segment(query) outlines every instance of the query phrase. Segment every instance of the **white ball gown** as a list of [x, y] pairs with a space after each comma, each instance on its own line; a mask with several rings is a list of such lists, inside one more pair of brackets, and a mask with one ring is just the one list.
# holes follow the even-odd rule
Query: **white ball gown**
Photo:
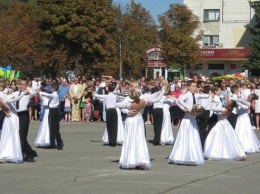
[[121, 155], [119, 163], [120, 168], [124, 168], [128, 169], [131, 168], [135, 168], [139, 166], [144, 165], [145, 169], [150, 169], [151, 167], [150, 158], [146, 140], [145, 135], [144, 120], [143, 122], [142, 112], [139, 112], [137, 115], [133, 116], [128, 115], [125, 122], [125, 130], [124, 141], [122, 146]]
[[[145, 127], [142, 115], [143, 113], [143, 109], [136, 114], [137, 115], [132, 116], [128, 114], [127, 119], [126, 117], [125, 125], [124, 138], [119, 163], [119, 167], [125, 169], [129, 169], [139, 167], [142, 169], [150, 170], [151, 166], [150, 158], [147, 144], [145, 134]], [[140, 98], [145, 100], [146, 104], [149, 103], [159, 102], [163, 95], [165, 90], [160, 91], [162, 92], [158, 92], [151, 95], [149, 94], [141, 95]], [[116, 104], [116, 107], [120, 108], [123, 112], [127, 113], [130, 107], [132, 100], [127, 96], [124, 101]]]
[[173, 144], [174, 141], [173, 132], [171, 121], [171, 117], [169, 109], [170, 107], [174, 102], [174, 100], [170, 101], [170, 99], [166, 99], [164, 102], [163, 107], [163, 118], [161, 134], [160, 140], [160, 144], [163, 145], [169, 145]]
[[3, 162], [22, 163], [23, 161], [23, 157], [21, 147], [19, 132], [19, 119], [16, 113], [16, 109], [14, 108], [12, 104], [7, 102], [8, 105], [11, 111], [10, 115], [9, 117], [5, 117], [3, 122], [2, 133], [0, 143], [0, 161]]
[[185, 114], [182, 120], [172, 151], [168, 159], [170, 163], [178, 164], [191, 165], [203, 165], [204, 163], [204, 158], [202, 149], [201, 144], [196, 117], [191, 115]]
[[[238, 138], [235, 132], [227, 118], [228, 117], [220, 114], [218, 116], [218, 121], [214, 127], [212, 128], [207, 137], [205, 142], [204, 149], [204, 155], [206, 159], [215, 160], [226, 160], [231, 159], [238, 160], [242, 160], [246, 158], [246, 155]], [[218, 96], [214, 96], [214, 103], [212, 103], [212, 110], [219, 113], [225, 110], [222, 106], [222, 105]]]
[[250, 103], [242, 99], [236, 99], [237, 102], [239, 106], [238, 115], [239, 113], [236, 126], [235, 131], [241, 143], [245, 153], [255, 153], [260, 151], [260, 143], [256, 134], [252, 126], [250, 121], [250, 117], [248, 113], [250, 107]]
[[[198, 127], [197, 123], [196, 116], [191, 115], [189, 114], [185, 114], [181, 122], [179, 130], [171, 153], [168, 159], [169, 163], [177, 164], [190, 165], [203, 165], [204, 163], [204, 158], [201, 143]], [[176, 103], [182, 110], [187, 107], [189, 111], [193, 107], [188, 105], [187, 106], [186, 101], [190, 104], [190, 97], [191, 93], [183, 93], [176, 102]]]
[[34, 144], [39, 147], [46, 147], [50, 146], [50, 134], [49, 121], [48, 116], [49, 118], [49, 110], [48, 105], [49, 99], [45, 97], [41, 97], [42, 103], [44, 110], [44, 115], [39, 128]]

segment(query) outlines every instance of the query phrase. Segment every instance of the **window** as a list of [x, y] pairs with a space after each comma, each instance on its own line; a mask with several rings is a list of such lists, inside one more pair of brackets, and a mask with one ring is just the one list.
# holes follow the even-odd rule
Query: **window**
[[220, 10], [218, 9], [205, 9], [204, 12], [204, 22], [219, 21], [220, 19]]
[[203, 38], [203, 45], [206, 46], [217, 46], [215, 45], [219, 44], [219, 36], [217, 35], [204, 35]]
[[224, 64], [209, 64], [209, 69], [214, 70], [223, 70], [224, 68]]
[[207, 72], [209, 77], [210, 76], [212, 75], [210, 74], [216, 73], [220, 75], [224, 75], [225, 73], [224, 64], [208, 64], [208, 72]]

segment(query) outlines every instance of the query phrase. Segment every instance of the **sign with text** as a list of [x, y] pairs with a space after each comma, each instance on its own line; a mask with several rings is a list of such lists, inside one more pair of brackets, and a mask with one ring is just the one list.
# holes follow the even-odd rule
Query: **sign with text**
[[236, 48], [234, 48], [229, 49], [201, 49], [201, 55], [203, 59], [210, 60], [247, 60], [247, 59], [249, 55], [249, 49], [247, 48], [238, 49]]
[[164, 57], [164, 53], [160, 45], [156, 45], [151, 47], [146, 50], [146, 55], [145, 57], [147, 61], [148, 67], [165, 67]]

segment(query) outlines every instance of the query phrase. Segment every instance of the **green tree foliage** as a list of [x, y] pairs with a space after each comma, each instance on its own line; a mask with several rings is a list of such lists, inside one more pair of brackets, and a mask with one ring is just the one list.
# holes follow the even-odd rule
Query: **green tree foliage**
[[[51, 51], [60, 50], [65, 50], [67, 54], [67, 70], [74, 66], [73, 65], [78, 64], [81, 68], [89, 71], [88, 73], [95, 73], [90, 71], [101, 71], [104, 64], [108, 65], [107, 62], [113, 51], [114, 42], [111, 38], [110, 34], [116, 31], [116, 26], [114, 21], [115, 11], [113, 8], [111, 0], [52, 0], [48, 1], [42, 0], [38, 0], [38, 5], [42, 8], [42, 12], [40, 14], [40, 26], [45, 36], [44, 43]], [[57, 62], [61, 60], [59, 58], [51, 65], [60, 66]]]
[[119, 32], [119, 39], [121, 39], [122, 51], [122, 57], [123, 77], [128, 77], [130, 76], [139, 77], [144, 75], [147, 64], [145, 60], [145, 50], [149, 47], [153, 45], [158, 44], [159, 39], [158, 34], [157, 27], [150, 13], [146, 9], [141, 6], [141, 4], [136, 4], [134, 2], [127, 7], [125, 12], [121, 16], [118, 22]]
[[0, 13], [1, 20], [0, 21], [0, 65], [5, 66], [8, 64], [12, 64], [16, 70], [20, 70], [27, 75], [31, 74], [35, 69], [35, 61], [38, 60], [39, 54], [38, 50], [41, 46], [40, 32], [38, 28], [37, 22], [35, 16], [35, 12], [37, 8], [34, 4], [28, 3], [16, 3], [9, 6], [7, 10], [1, 10]]
[[0, 10], [7, 10], [9, 6], [13, 4], [13, 3], [26, 2], [36, 3], [37, 0], [1, 0], [0, 3]]
[[201, 58], [199, 41], [201, 40], [202, 36], [202, 31], [199, 30], [199, 21], [198, 17], [194, 15], [190, 9], [188, 9], [186, 5], [175, 4], [171, 4], [169, 10], [163, 14], [159, 16], [159, 20], [161, 27], [159, 34], [161, 39], [163, 48], [166, 54], [167, 62], [167, 66], [185, 67], [185, 65], [187, 69], [194, 69], [197, 64], [201, 63]]
[[243, 69], [248, 69], [251, 73], [251, 75], [260, 75], [260, 3], [258, 2], [256, 2], [250, 5], [254, 8], [255, 12], [255, 20], [256, 21], [252, 22], [246, 26], [247, 28], [254, 37], [252, 41], [249, 45], [251, 49], [249, 55], [248, 61], [245, 62], [243, 66]]

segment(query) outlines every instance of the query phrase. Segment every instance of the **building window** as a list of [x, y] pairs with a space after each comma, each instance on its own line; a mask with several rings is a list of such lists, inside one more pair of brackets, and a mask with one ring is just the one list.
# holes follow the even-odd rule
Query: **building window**
[[219, 36], [217, 35], [204, 35], [203, 38], [203, 45], [206, 46], [217, 46], [219, 43]]
[[209, 69], [212, 70], [224, 70], [224, 64], [209, 64]]
[[205, 9], [204, 12], [204, 22], [212, 22], [216, 21], [215, 22], [220, 20], [220, 10], [218, 9]]

